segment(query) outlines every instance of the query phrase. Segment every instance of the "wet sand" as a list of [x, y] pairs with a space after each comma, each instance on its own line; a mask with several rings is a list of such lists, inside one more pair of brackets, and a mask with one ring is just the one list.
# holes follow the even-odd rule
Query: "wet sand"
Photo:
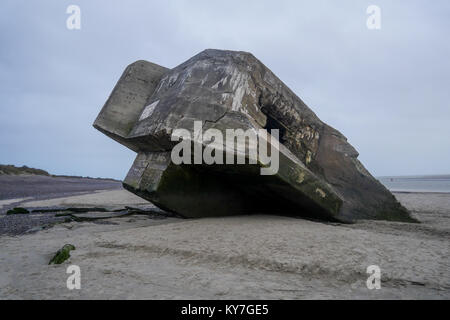
[[121, 189], [122, 185], [120, 181], [105, 179], [82, 178], [70, 177], [59, 177], [32, 175], [0, 175], [0, 206], [2, 200], [13, 199], [17, 199], [31, 197], [35, 199], [46, 199], [67, 196], [79, 193], [91, 192], [97, 190], [104, 190]]
[[[87, 222], [58, 223], [51, 228], [20, 236], [0, 236], [0, 299], [7, 299], [273, 299], [382, 299], [450, 299], [450, 194], [396, 193], [396, 197], [423, 223], [418, 224], [378, 221], [362, 221], [352, 225], [324, 223], [280, 216], [260, 215], [197, 219], [178, 219], [174, 218], [156, 219], [143, 215], [135, 215], [108, 219], [106, 224]], [[69, 197], [38, 201], [24, 201], [21, 206], [39, 207], [68, 205], [117, 207], [127, 204], [142, 206], [149, 205], [123, 189]], [[66, 243], [74, 244], [77, 249], [71, 252], [71, 258], [61, 265], [48, 265], [49, 258]], [[71, 263], [81, 267], [81, 290], [68, 290], [66, 269]], [[369, 290], [366, 285], [368, 265], [378, 265], [381, 269], [381, 290]]]
[[[33, 200], [37, 201], [41, 200], [90, 194], [95, 198], [95, 194], [103, 190], [123, 190], [121, 182], [109, 179], [101, 179], [70, 177], [61, 177], [34, 175], [0, 175], [0, 218], [0, 235], [17, 235], [42, 229], [54, 223], [63, 221], [65, 217], [55, 217], [55, 213], [48, 212], [39, 214], [21, 215], [4, 216], [7, 211], [15, 207], [21, 207], [22, 203]], [[137, 202], [143, 202], [137, 198], [128, 198], [124, 202], [130, 203]], [[107, 202], [114, 203], [114, 193], [111, 193], [112, 199]], [[40, 206], [27, 206], [30, 210]], [[47, 209], [51, 205], [45, 205]]]

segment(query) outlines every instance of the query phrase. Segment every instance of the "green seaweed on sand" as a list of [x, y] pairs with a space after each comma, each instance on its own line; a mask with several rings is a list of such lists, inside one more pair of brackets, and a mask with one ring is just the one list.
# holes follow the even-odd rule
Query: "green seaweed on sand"
[[60, 264], [67, 260], [70, 256], [70, 251], [76, 249], [74, 245], [70, 244], [65, 244], [62, 248], [58, 250], [52, 259], [50, 260], [49, 265], [52, 264]]

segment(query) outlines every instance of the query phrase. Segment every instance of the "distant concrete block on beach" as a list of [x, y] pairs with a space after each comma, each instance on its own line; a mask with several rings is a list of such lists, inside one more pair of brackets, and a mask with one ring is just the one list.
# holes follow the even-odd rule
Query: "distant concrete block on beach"
[[[351, 222], [360, 219], [378, 219], [414, 222], [409, 213], [382, 184], [372, 177], [357, 158], [358, 153], [340, 132], [321, 121], [311, 109], [265, 66], [250, 53], [209, 49], [200, 53], [173, 69], [168, 69], [146, 61], [137, 61], [127, 67], [94, 123], [93, 127], [139, 154], [123, 183], [125, 188], [165, 210], [189, 217], [201, 217], [256, 213], [275, 213], [334, 221]], [[202, 130], [214, 129], [225, 136], [228, 129], [241, 129], [246, 132], [259, 132], [262, 128], [268, 131], [266, 148], [279, 154], [279, 169], [273, 175], [260, 175], [261, 169], [268, 166], [259, 160], [249, 163], [252, 156], [245, 154], [246, 164], [204, 163], [187, 163], [175, 164], [170, 155], [178, 142], [171, 137], [180, 128], [195, 133], [195, 122], [201, 122]], [[190, 143], [193, 150], [199, 147], [204, 150], [214, 145], [214, 150], [232, 158], [243, 148], [251, 153], [252, 147], [243, 140], [230, 149], [224, 141], [203, 140], [194, 134], [183, 139]], [[280, 135], [275, 143], [271, 134], [275, 128]]]

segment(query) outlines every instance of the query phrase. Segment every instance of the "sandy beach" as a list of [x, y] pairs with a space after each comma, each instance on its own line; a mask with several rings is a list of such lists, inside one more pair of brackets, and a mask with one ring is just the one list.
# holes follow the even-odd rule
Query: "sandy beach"
[[[0, 299], [329, 299], [450, 299], [450, 293], [450, 211], [450, 193], [396, 193], [395, 196], [423, 223], [417, 224], [378, 221], [362, 221], [355, 224], [326, 223], [273, 215], [259, 215], [195, 219], [183, 219], [163, 216], [159, 218], [144, 214], [129, 215], [89, 222], [59, 222], [47, 228], [34, 227], [31, 231], [16, 235], [4, 234], [0, 236]], [[126, 206], [151, 209], [151, 204], [122, 189], [117, 189], [49, 199], [20, 199], [20, 206], [25, 208], [85, 207], [104, 207], [111, 210]], [[69, 260], [60, 265], [47, 265], [53, 254], [67, 242], [76, 246]], [[369, 290], [366, 285], [367, 276], [366, 269], [371, 264], [381, 268], [381, 290]], [[68, 290], [66, 268], [75, 264], [81, 268], [81, 290]], [[25, 219], [32, 219], [40, 213], [34, 213]], [[8, 219], [2, 210], [1, 220]]]

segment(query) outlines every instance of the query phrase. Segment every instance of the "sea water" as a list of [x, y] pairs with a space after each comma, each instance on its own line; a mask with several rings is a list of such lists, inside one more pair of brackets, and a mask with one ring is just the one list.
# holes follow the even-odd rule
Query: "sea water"
[[378, 177], [378, 180], [384, 185], [391, 191], [416, 192], [439, 192], [450, 193], [450, 175], [432, 175], [428, 176], [392, 176]]

